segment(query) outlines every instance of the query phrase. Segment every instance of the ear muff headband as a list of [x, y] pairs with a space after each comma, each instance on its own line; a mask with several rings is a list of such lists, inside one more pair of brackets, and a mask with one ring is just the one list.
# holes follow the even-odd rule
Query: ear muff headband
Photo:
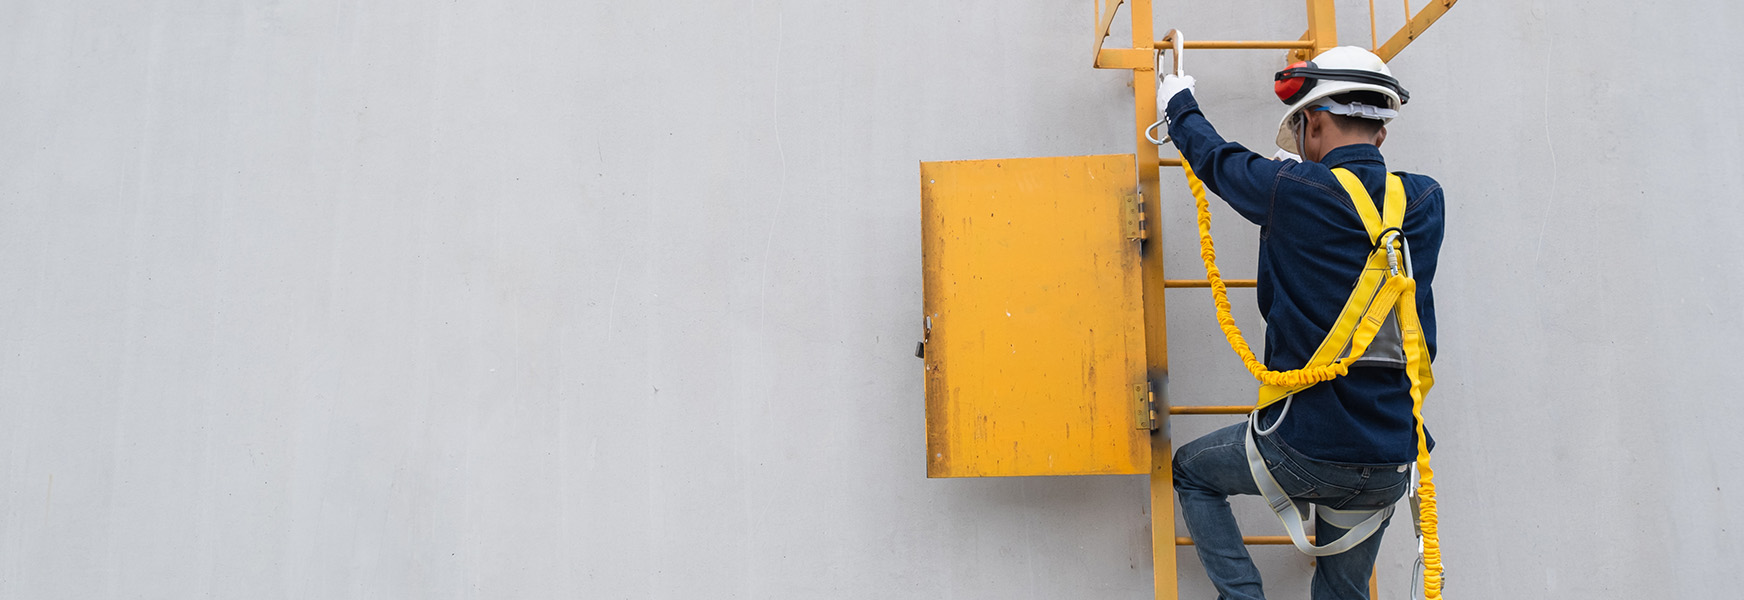
[[1401, 105], [1409, 102], [1409, 93], [1393, 77], [1369, 71], [1353, 69], [1323, 69], [1318, 67], [1311, 61], [1294, 64], [1274, 75], [1274, 90], [1280, 100], [1286, 104], [1293, 104], [1305, 96], [1322, 80], [1343, 81], [1375, 85], [1387, 88], [1398, 94]]

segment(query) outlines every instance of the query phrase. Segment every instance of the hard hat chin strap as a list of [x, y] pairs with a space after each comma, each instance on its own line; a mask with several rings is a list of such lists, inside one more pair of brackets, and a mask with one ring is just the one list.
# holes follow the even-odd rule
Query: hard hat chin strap
[[1306, 110], [1300, 113], [1295, 130], [1298, 156], [1302, 157], [1302, 160], [1306, 161], [1308, 156], [1306, 148], [1306, 135], [1308, 126]]

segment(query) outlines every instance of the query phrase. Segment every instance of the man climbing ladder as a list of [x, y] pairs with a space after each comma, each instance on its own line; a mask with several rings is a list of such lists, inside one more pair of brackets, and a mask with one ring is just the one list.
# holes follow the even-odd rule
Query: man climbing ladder
[[[1393, 506], [1410, 488], [1412, 462], [1426, 468], [1430, 441], [1421, 421], [1421, 400], [1433, 382], [1428, 363], [1436, 350], [1432, 283], [1443, 235], [1443, 199], [1440, 185], [1425, 175], [1387, 172], [1379, 147], [1386, 139], [1386, 125], [1409, 98], [1377, 55], [1356, 47], [1339, 47], [1278, 73], [1274, 90], [1289, 107], [1279, 127], [1278, 145], [1302, 160], [1270, 159], [1220, 137], [1195, 102], [1192, 77], [1168, 74], [1158, 85], [1168, 130], [1196, 185], [1194, 174], [1245, 218], [1260, 226], [1257, 301], [1267, 324], [1264, 364], [1247, 356], [1249, 367], [1263, 382], [1256, 411], [1246, 423], [1223, 428], [1180, 447], [1172, 465], [1182, 513], [1201, 560], [1223, 599], [1263, 599], [1259, 574], [1248, 555], [1226, 498], [1234, 494], [1264, 495], [1300, 548], [1319, 557], [1311, 589], [1314, 600], [1367, 598], [1366, 584]], [[1300, 522], [1309, 504], [1314, 505], [1318, 547], [1307, 544]], [[1432, 546], [1426, 594], [1439, 597], [1439, 553]], [[1219, 316], [1239, 353], [1247, 350], [1226, 314]], [[1429, 545], [1435, 544], [1432, 517], [1423, 523]], [[1424, 470], [1425, 491], [1432, 491], [1431, 472]], [[1206, 265], [1214, 270], [1207, 232]], [[1433, 515], [1432, 496], [1425, 495], [1426, 513]]]

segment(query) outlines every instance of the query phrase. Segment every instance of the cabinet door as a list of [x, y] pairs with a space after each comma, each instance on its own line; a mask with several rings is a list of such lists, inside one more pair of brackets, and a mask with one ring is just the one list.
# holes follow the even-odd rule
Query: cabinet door
[[1148, 473], [1149, 465], [1148, 407], [1138, 405], [1145, 392], [1145, 352], [1139, 242], [1136, 231], [1136, 177], [1133, 155], [1093, 156], [921, 163], [924, 311], [929, 323], [925, 348], [928, 476], [963, 477]]

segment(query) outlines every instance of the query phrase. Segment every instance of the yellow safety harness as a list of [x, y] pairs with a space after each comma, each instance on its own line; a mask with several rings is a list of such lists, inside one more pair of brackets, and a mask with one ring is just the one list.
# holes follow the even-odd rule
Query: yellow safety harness
[[1401, 179], [1392, 173], [1387, 175], [1386, 192], [1380, 211], [1355, 175], [1344, 169], [1332, 169], [1353, 202], [1374, 245], [1356, 285], [1328, 335], [1302, 369], [1273, 372], [1254, 356], [1232, 316], [1226, 288], [1215, 262], [1216, 253], [1210, 231], [1210, 213], [1204, 185], [1183, 160], [1186, 179], [1196, 202], [1202, 257], [1213, 294], [1219, 324], [1229, 343], [1261, 386], [1254, 413], [1316, 384], [1347, 374], [1350, 364], [1362, 358], [1385, 324], [1396, 320], [1409, 379], [1417, 441], [1418, 499], [1418, 523], [1425, 599], [1440, 600], [1442, 577], [1433, 476], [1422, 414], [1423, 399], [1433, 384], [1431, 365], [1415, 299], [1416, 285], [1409, 266], [1409, 249], [1401, 230], [1406, 201]]

